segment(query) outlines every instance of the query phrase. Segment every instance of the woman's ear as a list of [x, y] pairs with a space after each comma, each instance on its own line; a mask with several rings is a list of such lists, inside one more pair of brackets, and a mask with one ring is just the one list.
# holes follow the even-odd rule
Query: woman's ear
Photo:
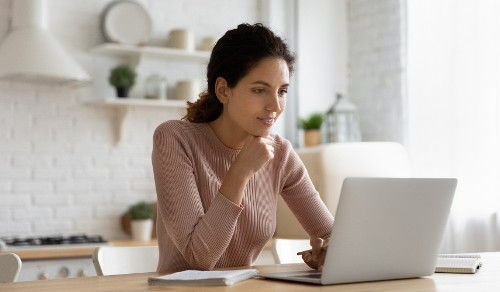
[[217, 96], [217, 97], [222, 104], [226, 104], [228, 101], [229, 88], [226, 80], [222, 77], [218, 77], [216, 80], [215, 87], [215, 92]]

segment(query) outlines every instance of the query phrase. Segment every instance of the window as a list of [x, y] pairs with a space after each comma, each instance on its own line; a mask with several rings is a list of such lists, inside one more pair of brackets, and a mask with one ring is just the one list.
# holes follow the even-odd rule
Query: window
[[409, 114], [408, 148], [412, 162], [413, 173], [417, 176], [445, 176], [457, 177], [459, 181], [444, 247], [446, 251], [456, 252], [500, 250], [500, 230], [496, 221], [500, 207], [500, 1], [452, 0], [421, 0], [407, 2], [408, 12], [408, 101]]

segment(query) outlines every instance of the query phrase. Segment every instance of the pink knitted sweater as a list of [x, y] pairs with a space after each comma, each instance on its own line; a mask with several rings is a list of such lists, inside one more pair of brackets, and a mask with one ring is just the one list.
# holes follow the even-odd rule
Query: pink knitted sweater
[[215, 268], [244, 266], [251, 265], [256, 259], [266, 243], [272, 238], [276, 225], [276, 211], [278, 195], [282, 196], [301, 224], [311, 237], [324, 237], [330, 234], [333, 224], [333, 217], [321, 200], [310, 179], [303, 164], [288, 141], [274, 134], [274, 158], [255, 174], [246, 186], [244, 198], [241, 205], [236, 205], [218, 192], [225, 174], [239, 152], [224, 145], [217, 137], [209, 125], [205, 123], [192, 123], [180, 121], [169, 121], [159, 125], [154, 134], [152, 160], [158, 203], [157, 233], [160, 253], [158, 271], [178, 271], [188, 269], [196, 269], [207, 270]]

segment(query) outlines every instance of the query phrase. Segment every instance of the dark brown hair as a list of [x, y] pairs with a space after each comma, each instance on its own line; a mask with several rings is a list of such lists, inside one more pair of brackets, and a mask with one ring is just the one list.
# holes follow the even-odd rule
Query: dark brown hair
[[217, 77], [223, 77], [230, 88], [234, 88], [238, 82], [255, 66], [263, 59], [269, 57], [280, 58], [286, 61], [289, 68], [289, 72], [292, 73], [295, 60], [294, 56], [283, 39], [273, 33], [270, 29], [259, 23], [252, 25], [245, 23], [240, 25], [235, 29], [229, 30], [218, 40], [212, 51], [209, 63], [207, 67], [207, 91], [200, 93], [198, 100], [194, 102], [188, 102], [187, 114], [181, 119], [196, 123], [209, 122], [218, 118], [222, 112], [223, 105], [218, 99], [215, 92], [215, 85]]

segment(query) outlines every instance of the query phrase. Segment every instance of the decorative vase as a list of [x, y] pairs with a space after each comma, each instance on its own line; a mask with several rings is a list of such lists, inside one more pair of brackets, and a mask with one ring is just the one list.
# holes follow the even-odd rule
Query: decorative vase
[[128, 97], [129, 89], [128, 87], [116, 87], [116, 93], [118, 98], [126, 98]]
[[321, 144], [321, 132], [318, 128], [318, 130], [308, 130], [304, 132], [304, 145], [307, 147], [311, 146], [315, 146]]
[[132, 237], [134, 240], [141, 241], [147, 241], [151, 240], [152, 237], [153, 221], [152, 219], [146, 219], [142, 220], [132, 220], [131, 223], [131, 229]]

